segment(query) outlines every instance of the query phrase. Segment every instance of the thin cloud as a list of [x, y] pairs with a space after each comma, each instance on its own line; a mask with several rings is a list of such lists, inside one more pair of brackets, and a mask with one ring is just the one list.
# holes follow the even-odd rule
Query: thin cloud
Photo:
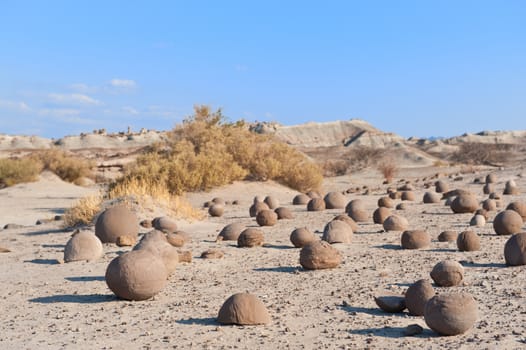
[[0, 108], [2, 109], [6, 109], [21, 112], [27, 112], [31, 111], [31, 108], [24, 102], [5, 100], [0, 100]]
[[110, 81], [109, 83], [111, 87], [123, 89], [132, 89], [136, 87], [137, 85], [137, 83], [133, 80], [125, 79], [121, 79], [115, 78], [111, 80]]
[[126, 107], [122, 107], [121, 110], [127, 113], [132, 115], [136, 115], [140, 114], [138, 110], [134, 108], [129, 106], [124, 106]]
[[59, 108], [45, 108], [38, 111], [38, 114], [42, 116], [59, 117], [66, 117], [77, 116], [81, 114], [81, 111], [77, 109]]
[[75, 94], [64, 94], [52, 93], [48, 94], [48, 98], [57, 103], [62, 104], [88, 105], [101, 105], [102, 103], [98, 100], [91, 97], [85, 94], [73, 93]]
[[94, 86], [90, 86], [86, 84], [82, 83], [76, 83], [69, 85], [69, 89], [79, 93], [85, 94], [90, 93], [94, 93], [98, 91], [99, 89], [98, 87]]

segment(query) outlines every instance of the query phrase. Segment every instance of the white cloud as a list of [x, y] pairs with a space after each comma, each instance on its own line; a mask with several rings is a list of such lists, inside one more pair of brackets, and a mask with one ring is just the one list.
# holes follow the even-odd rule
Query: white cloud
[[16, 101], [4, 100], [0, 100], [0, 108], [5, 109], [21, 112], [27, 112], [31, 111], [31, 108], [24, 102]]
[[72, 94], [65, 94], [51, 93], [47, 96], [56, 103], [67, 104], [93, 105], [99, 105], [103, 104], [99, 101], [87, 95], [83, 94], [76, 93]]
[[46, 108], [38, 111], [38, 114], [43, 116], [60, 117], [66, 117], [77, 116], [81, 114], [81, 111], [77, 109], [59, 108]]
[[86, 84], [82, 83], [77, 83], [69, 85], [69, 89], [75, 91], [79, 93], [87, 94], [88, 93], [94, 93], [98, 91], [99, 89], [95, 86], [90, 86]]
[[137, 85], [137, 83], [133, 80], [125, 79], [121, 79], [115, 78], [111, 80], [110, 81], [109, 85], [115, 88], [126, 89], [132, 89], [136, 87]]
[[138, 110], [134, 108], [129, 106], [124, 106], [126, 107], [122, 107], [121, 110], [127, 113], [132, 115], [136, 115], [140, 114]]

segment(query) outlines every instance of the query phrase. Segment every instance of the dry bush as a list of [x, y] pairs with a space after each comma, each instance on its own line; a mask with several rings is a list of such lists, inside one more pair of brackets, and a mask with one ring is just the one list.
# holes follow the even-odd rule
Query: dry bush
[[178, 195], [188, 191], [206, 190], [238, 180], [246, 179], [263, 181], [272, 179], [300, 191], [306, 191], [319, 188], [322, 181], [321, 169], [310, 161], [302, 154], [284, 143], [275, 140], [270, 136], [251, 133], [243, 122], [227, 123], [220, 110], [213, 112], [206, 106], [196, 106], [194, 115], [186, 119], [171, 132], [167, 144], [150, 148], [147, 153], [139, 157], [136, 162], [126, 169], [124, 177], [118, 180], [114, 186], [128, 182], [139, 181], [146, 186], [150, 183], [157, 183], [166, 188], [172, 194]]
[[43, 170], [48, 170], [54, 173], [64, 181], [73, 182], [81, 178], [86, 177], [90, 178], [93, 177], [92, 170], [95, 165], [94, 162], [83, 158], [73, 156], [59, 149], [49, 149], [51, 150], [38, 151], [31, 155], [30, 158], [42, 164]]
[[465, 142], [461, 144], [459, 150], [452, 155], [451, 159], [458, 163], [478, 165], [498, 165], [507, 162], [510, 157], [510, 151], [512, 150], [513, 146], [509, 144]]
[[63, 226], [66, 227], [73, 227], [77, 226], [88, 225], [93, 222], [95, 215], [101, 210], [102, 202], [102, 196], [99, 192], [99, 194], [86, 196], [80, 199], [70, 208], [65, 212]]
[[386, 160], [378, 165], [378, 170], [382, 175], [387, 182], [391, 183], [398, 172], [399, 168], [398, 167], [394, 162], [387, 160]]
[[349, 160], [337, 159], [335, 160], [328, 160], [323, 163], [322, 167], [323, 171], [323, 175], [327, 177], [340, 176], [347, 174], [349, 167], [350, 169], [351, 163]]
[[36, 181], [42, 169], [42, 164], [31, 159], [25, 158], [17, 159], [2, 158], [4, 159], [0, 159], [0, 188], [12, 186], [19, 183], [30, 182]]

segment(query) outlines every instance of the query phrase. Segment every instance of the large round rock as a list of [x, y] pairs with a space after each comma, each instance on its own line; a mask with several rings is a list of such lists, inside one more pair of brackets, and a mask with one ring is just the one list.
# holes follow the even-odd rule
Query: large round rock
[[169, 217], [165, 216], [161, 216], [163, 217], [157, 217], [152, 220], [152, 226], [157, 230], [167, 233], [171, 233], [176, 232], [178, 228], [177, 226], [177, 222], [173, 219]]
[[325, 241], [332, 244], [335, 243], [351, 243], [353, 232], [351, 228], [348, 224], [343, 221], [339, 220], [334, 220], [326, 224], [322, 238]]
[[342, 193], [338, 192], [330, 192], [325, 195], [324, 200], [326, 205], [326, 209], [342, 209], [345, 207], [346, 203], [346, 199], [344, 195]]
[[435, 294], [434, 290], [430, 282], [426, 279], [421, 279], [410, 286], [407, 290], [405, 294], [405, 303], [407, 308], [411, 314], [416, 316], [420, 316], [424, 315], [425, 306], [428, 300], [432, 298]]
[[107, 209], [98, 217], [95, 227], [95, 233], [102, 243], [116, 243], [118, 237], [124, 236], [128, 236], [136, 240], [138, 235], [139, 228], [137, 216], [129, 209], [123, 205], [118, 205]]
[[434, 282], [439, 286], [445, 287], [449, 287], [458, 285], [462, 282], [464, 274], [464, 270], [461, 264], [455, 261], [449, 260], [445, 260], [447, 261], [442, 261], [436, 264], [432, 270], [430, 275]]
[[520, 232], [523, 225], [523, 221], [520, 214], [513, 210], [504, 210], [496, 215], [493, 221], [493, 227], [495, 231], [498, 235], [508, 235]]
[[402, 231], [407, 230], [407, 229], [409, 225], [408, 220], [404, 217], [394, 214], [385, 219], [383, 223], [383, 227], [385, 231]]
[[263, 210], [259, 212], [256, 216], [256, 220], [259, 226], [273, 226], [277, 223], [278, 217], [278, 216], [273, 210], [267, 209], [269, 210]]
[[218, 238], [219, 238], [226, 241], [237, 241], [238, 238], [240, 234], [246, 227], [241, 223], [231, 223], [222, 228], [218, 236]]
[[91, 231], [80, 231], [72, 236], [67, 243], [64, 250], [64, 261], [68, 262], [84, 260], [97, 260], [102, 256], [103, 252], [103, 247], [101, 242], [98, 237], [94, 235]]
[[161, 291], [166, 284], [168, 275], [165, 265], [160, 257], [158, 257], [147, 250], [136, 250], [122, 254], [111, 261], [107, 268], [105, 276], [106, 283], [112, 292], [122, 299], [139, 301], [149, 299]]
[[309, 230], [305, 227], [300, 227], [302, 228], [297, 228], [293, 230], [290, 236], [290, 240], [294, 246], [294, 247], [299, 248], [301, 248], [307, 244], [312, 242], [316, 240], [317, 239], [315, 235]]
[[326, 269], [334, 268], [340, 265], [342, 258], [340, 251], [333, 247], [327, 241], [314, 241], [304, 246], [300, 252], [300, 263], [302, 267], [309, 270]]
[[505, 245], [504, 249], [504, 253], [506, 264], [511, 266], [526, 265], [526, 232], [522, 232], [512, 235], [508, 240]]
[[480, 250], [480, 241], [479, 237], [474, 231], [468, 230], [460, 233], [457, 237], [457, 246], [460, 252], [461, 251], [476, 251]]
[[427, 231], [423, 230], [407, 230], [402, 233], [401, 240], [401, 244], [402, 248], [407, 249], [421, 249], [429, 247], [431, 241], [431, 237]]
[[512, 210], [516, 211], [522, 218], [524, 222], [526, 219], [526, 202], [519, 201], [515, 201], [510, 203], [509, 203], [507, 207], [505, 208], [508, 210]]
[[271, 319], [267, 309], [258, 297], [252, 294], [246, 293], [239, 293], [233, 295], [226, 300], [220, 309], [218, 314], [217, 321], [222, 324], [253, 325], [267, 324], [271, 322]]
[[246, 247], [250, 248], [253, 247], [262, 246], [264, 242], [264, 234], [261, 230], [253, 228], [247, 228], [241, 232], [238, 238], [237, 243], [238, 247]]
[[307, 211], [322, 211], [326, 209], [325, 202], [322, 198], [313, 198], [308, 202], [307, 207]]
[[451, 203], [450, 207], [454, 213], [471, 213], [475, 212], [478, 208], [479, 204], [475, 196], [468, 194], [461, 194], [456, 197]]
[[434, 331], [441, 335], [450, 336], [462, 334], [469, 330], [476, 321], [478, 316], [477, 303], [469, 293], [447, 293], [435, 296], [428, 301], [425, 308], [424, 317], [426, 324]]

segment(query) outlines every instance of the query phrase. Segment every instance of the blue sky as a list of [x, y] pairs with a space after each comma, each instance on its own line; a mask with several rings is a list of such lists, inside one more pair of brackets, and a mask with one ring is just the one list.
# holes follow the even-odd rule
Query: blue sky
[[380, 129], [406, 136], [450, 136], [485, 130], [526, 129], [526, 1], [227, 1], [44, 1], [0, 0], [0, 133], [57, 137], [105, 128], [111, 131], [146, 128], [168, 130], [190, 113], [194, 104], [208, 104], [215, 108], [220, 107], [230, 119], [277, 121], [287, 125], [316, 121], [364, 119]]

